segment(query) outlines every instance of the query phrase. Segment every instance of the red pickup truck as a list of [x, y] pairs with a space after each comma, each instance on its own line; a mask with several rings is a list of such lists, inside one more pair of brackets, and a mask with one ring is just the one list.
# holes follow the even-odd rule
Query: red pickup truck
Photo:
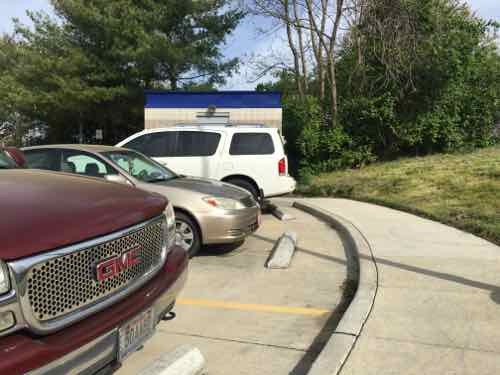
[[164, 197], [122, 185], [94, 179], [44, 171], [17, 169], [12, 157], [0, 148], [0, 374], [87, 374], [104, 373], [119, 367], [123, 360], [153, 334], [157, 324], [173, 307], [176, 297], [186, 281], [188, 260], [184, 250], [173, 245], [175, 225]]

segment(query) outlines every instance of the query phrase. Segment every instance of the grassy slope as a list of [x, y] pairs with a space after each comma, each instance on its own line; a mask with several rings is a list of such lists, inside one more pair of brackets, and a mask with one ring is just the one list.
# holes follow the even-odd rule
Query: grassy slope
[[343, 197], [376, 203], [421, 215], [473, 233], [500, 245], [500, 145], [467, 154], [453, 155], [440, 155], [400, 160], [392, 162], [376, 164], [359, 170], [350, 170], [321, 175], [312, 179], [310, 185], [301, 188], [301, 192], [307, 195], [332, 196]]

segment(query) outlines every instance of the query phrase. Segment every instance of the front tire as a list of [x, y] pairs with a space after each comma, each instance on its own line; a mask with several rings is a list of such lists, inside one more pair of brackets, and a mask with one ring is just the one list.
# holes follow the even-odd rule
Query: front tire
[[187, 215], [182, 212], [176, 211], [175, 213], [176, 223], [176, 227], [175, 244], [183, 248], [187, 253], [190, 258], [197, 254], [200, 249], [201, 245], [201, 238], [200, 231], [196, 223]]

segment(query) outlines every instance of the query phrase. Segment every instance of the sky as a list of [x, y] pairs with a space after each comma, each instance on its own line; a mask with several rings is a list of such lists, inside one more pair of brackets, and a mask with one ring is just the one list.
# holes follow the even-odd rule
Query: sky
[[[284, 44], [282, 36], [278, 35], [258, 33], [258, 29], [266, 26], [263, 19], [247, 18], [238, 26], [233, 35], [229, 37], [226, 44], [222, 50], [227, 58], [240, 57], [244, 64], [240, 68], [240, 72], [233, 77], [228, 79], [224, 89], [240, 90], [253, 89], [258, 82], [266, 81], [271, 78], [267, 76], [257, 82], [253, 82], [255, 78], [255, 69], [252, 68], [251, 62], [257, 60], [259, 56], [274, 55], [279, 54]], [[12, 18], [17, 17], [23, 22], [28, 22], [29, 20], [26, 15], [26, 10], [43, 10], [51, 14], [51, 8], [48, 0], [0, 0], [0, 33], [12, 31]], [[473, 10], [477, 11], [480, 16], [487, 19], [493, 19], [500, 22], [500, 0], [467, 0]]]

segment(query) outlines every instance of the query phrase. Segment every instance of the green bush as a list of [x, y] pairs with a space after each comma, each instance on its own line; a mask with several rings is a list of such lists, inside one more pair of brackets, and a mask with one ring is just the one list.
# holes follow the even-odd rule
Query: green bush
[[301, 160], [304, 156], [300, 149], [299, 143], [303, 130], [311, 126], [311, 124], [320, 124], [322, 116], [322, 109], [315, 97], [309, 96], [302, 101], [295, 97], [286, 97], [283, 101], [283, 131], [286, 142], [285, 147], [289, 161], [289, 169], [291, 174], [298, 177], [298, 172]]
[[351, 167], [358, 168], [376, 159], [370, 146], [365, 144], [357, 144], [340, 124], [333, 128], [324, 125], [320, 118], [316, 118], [306, 123], [297, 141], [300, 154], [301, 157], [299, 175], [304, 176]]
[[[356, 43], [346, 44], [339, 52], [336, 65], [339, 102], [336, 126], [331, 128], [329, 101], [320, 102], [318, 93], [299, 100], [290, 90], [294, 83], [292, 75], [283, 75], [273, 87], [285, 89], [284, 112], [284, 129], [292, 173], [306, 183], [313, 174], [347, 168], [359, 168], [375, 160], [388, 160], [406, 156], [423, 155], [442, 152], [454, 152], [489, 146], [499, 141], [499, 130], [495, 136], [494, 125], [500, 121], [500, 54], [491, 37], [500, 25], [480, 19], [465, 5], [457, 0], [385, 0], [371, 3], [378, 11], [380, 25], [389, 25], [385, 33], [373, 33], [368, 25], [361, 25], [358, 31], [363, 38], [359, 50]], [[391, 44], [390, 33], [403, 31], [389, 29], [395, 15], [404, 19], [407, 15], [413, 20], [403, 39], [411, 42], [407, 49]], [[399, 53], [393, 58], [387, 58], [391, 49]], [[397, 5], [395, 14], [386, 12]]]

